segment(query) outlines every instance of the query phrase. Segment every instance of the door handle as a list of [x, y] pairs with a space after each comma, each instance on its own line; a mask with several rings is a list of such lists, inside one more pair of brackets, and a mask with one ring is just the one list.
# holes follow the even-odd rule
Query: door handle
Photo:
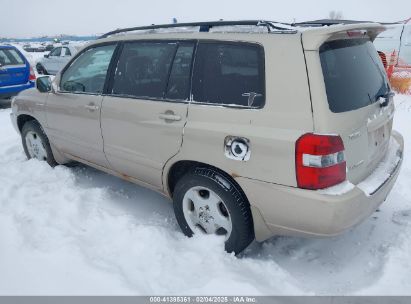
[[175, 115], [174, 112], [170, 111], [167, 111], [164, 113], [159, 114], [159, 118], [164, 120], [167, 121], [179, 121], [183, 118], [179, 115]]
[[95, 111], [99, 109], [99, 106], [98, 106], [93, 103], [91, 103], [84, 106], [84, 107], [90, 111], [91, 112]]

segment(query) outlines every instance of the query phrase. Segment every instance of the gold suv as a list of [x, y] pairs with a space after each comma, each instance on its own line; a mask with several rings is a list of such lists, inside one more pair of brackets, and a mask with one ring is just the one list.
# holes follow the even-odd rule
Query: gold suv
[[370, 23], [299, 29], [288, 25], [265, 21], [222, 21], [130, 28], [111, 32], [84, 47], [52, 81], [49, 77], [38, 77], [36, 88], [22, 92], [13, 100], [11, 118], [21, 137], [26, 156], [46, 161], [52, 166], [77, 161], [160, 192], [172, 199], [177, 220], [184, 234], [202, 233], [219, 234], [226, 238], [226, 251], [239, 253], [254, 240], [262, 241], [274, 235], [313, 236], [335, 235], [353, 226], [368, 216], [385, 200], [398, 175], [402, 160], [403, 140], [400, 134], [392, 130], [394, 107], [393, 99], [384, 69], [372, 42], [384, 28], [379, 24]]

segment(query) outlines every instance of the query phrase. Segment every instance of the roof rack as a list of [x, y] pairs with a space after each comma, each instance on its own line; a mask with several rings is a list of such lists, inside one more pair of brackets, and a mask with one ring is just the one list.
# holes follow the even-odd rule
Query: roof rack
[[239, 21], [218, 21], [206, 22], [184, 23], [166, 24], [158, 25], [154, 25], [137, 27], [133, 27], [115, 30], [102, 35], [98, 39], [106, 38], [116, 34], [134, 31], [147, 30], [151, 30], [172, 28], [191, 27], [200, 27], [199, 32], [209, 32], [210, 29], [214, 27], [227, 26], [261, 26], [267, 28], [268, 33], [273, 30], [288, 33], [294, 33], [297, 31], [290, 28], [290, 24], [274, 22], [273, 21], [255, 20], [241, 20]]

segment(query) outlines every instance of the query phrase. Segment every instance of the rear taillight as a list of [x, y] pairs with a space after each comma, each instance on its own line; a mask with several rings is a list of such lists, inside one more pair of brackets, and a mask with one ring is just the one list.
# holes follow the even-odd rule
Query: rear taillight
[[34, 81], [36, 80], [36, 76], [33, 68], [30, 66], [30, 70], [29, 81]]
[[364, 37], [367, 33], [367, 31], [363, 30], [354, 30], [350, 31], [347, 31], [347, 35], [350, 37]]
[[378, 51], [378, 55], [380, 56], [382, 62], [385, 69], [387, 69], [387, 60], [386, 56], [384, 52]]
[[310, 189], [323, 189], [337, 184], [343, 182], [346, 178], [346, 163], [344, 153], [344, 145], [340, 136], [332, 135], [319, 135], [311, 133], [306, 133], [297, 140], [295, 153], [296, 163], [296, 170], [297, 184], [299, 188]]

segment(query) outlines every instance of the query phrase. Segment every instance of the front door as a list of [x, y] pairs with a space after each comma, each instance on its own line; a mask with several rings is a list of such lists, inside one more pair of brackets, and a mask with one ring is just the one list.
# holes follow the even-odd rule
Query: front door
[[102, 94], [110, 61], [116, 46], [114, 43], [109, 45], [97, 46], [86, 50], [74, 61], [62, 75], [60, 79], [54, 80], [60, 83], [59, 90], [50, 94], [47, 100], [47, 115], [48, 133], [52, 141], [62, 152], [101, 166], [108, 167], [107, 161], [104, 155], [103, 148], [103, 142], [100, 125], [100, 116], [102, 101]]
[[191, 65], [194, 47], [194, 43], [188, 42], [159, 42], [139, 42], [125, 43], [116, 68], [112, 85], [109, 96], [104, 96], [101, 115], [101, 124], [104, 141], [104, 150], [107, 158], [113, 169], [123, 176], [137, 179], [158, 189], [162, 188], [162, 170], [166, 162], [179, 151], [182, 143], [183, 130], [187, 117], [191, 75]]
[[44, 65], [48, 73], [55, 75], [58, 72], [60, 65], [62, 51], [62, 47], [56, 47], [58, 48], [54, 48], [44, 60]]

